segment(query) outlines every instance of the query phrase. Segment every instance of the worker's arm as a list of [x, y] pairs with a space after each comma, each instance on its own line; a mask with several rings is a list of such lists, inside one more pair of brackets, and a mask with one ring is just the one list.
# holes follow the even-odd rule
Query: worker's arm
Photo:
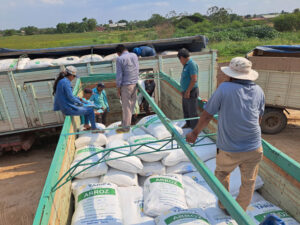
[[197, 75], [195, 74], [193, 75], [191, 75], [191, 81], [187, 89], [184, 94], [184, 98], [190, 98], [190, 93], [197, 81]]
[[81, 102], [79, 97], [73, 95], [72, 90], [71, 84], [69, 83], [65, 83], [64, 88], [65, 97], [69, 100], [67, 101], [74, 103], [72, 104], [78, 103], [76, 104], [82, 105], [82, 102]]
[[116, 63], [116, 83], [118, 90], [118, 94], [120, 98], [121, 95], [121, 87], [123, 76], [122, 64], [121, 63], [120, 58], [117, 58]]
[[198, 121], [197, 125], [193, 130], [193, 131], [187, 134], [186, 138], [187, 142], [194, 143], [196, 141], [199, 134], [209, 123], [213, 117], [213, 115], [211, 115], [206, 111], [204, 110], [199, 120]]

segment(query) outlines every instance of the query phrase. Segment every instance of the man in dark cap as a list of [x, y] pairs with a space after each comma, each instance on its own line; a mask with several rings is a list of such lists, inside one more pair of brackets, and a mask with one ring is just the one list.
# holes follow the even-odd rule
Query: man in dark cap
[[[197, 100], [199, 95], [198, 82], [197, 84], [198, 76], [198, 65], [190, 58], [190, 54], [188, 50], [184, 48], [180, 49], [177, 56], [183, 66], [183, 70], [181, 76], [180, 84], [182, 89], [182, 106], [183, 110], [184, 118], [189, 118], [198, 117], [197, 108], [198, 110], [198, 105]], [[195, 120], [187, 120], [186, 123], [183, 128], [192, 128], [192, 129], [196, 127], [198, 119], [193, 119]]]
[[106, 124], [106, 120], [107, 114], [109, 111], [109, 105], [107, 100], [107, 96], [105, 90], [104, 91], [105, 85], [101, 82], [97, 84], [97, 86], [92, 90], [93, 92], [93, 94], [90, 100], [93, 101], [97, 109], [98, 109], [96, 115], [98, 114], [98, 116], [96, 118], [97, 121], [99, 121], [101, 116], [101, 123]]

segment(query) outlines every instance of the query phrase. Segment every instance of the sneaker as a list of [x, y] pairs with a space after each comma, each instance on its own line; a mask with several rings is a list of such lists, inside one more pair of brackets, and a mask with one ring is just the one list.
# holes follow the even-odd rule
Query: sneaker
[[116, 130], [116, 133], [128, 133], [130, 130], [130, 128], [120, 128]]

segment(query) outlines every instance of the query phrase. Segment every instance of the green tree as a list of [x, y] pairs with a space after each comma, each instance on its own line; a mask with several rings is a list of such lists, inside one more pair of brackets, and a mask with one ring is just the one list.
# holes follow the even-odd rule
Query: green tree
[[128, 24], [128, 21], [123, 19], [121, 20], [119, 20], [118, 23], [124, 23]]
[[96, 28], [97, 24], [97, 20], [93, 18], [89, 19], [87, 21], [87, 30], [90, 31], [94, 31]]
[[161, 24], [166, 21], [166, 20], [167, 19], [162, 16], [158, 14], [152, 14], [151, 18], [147, 21], [147, 26], [150, 27], [151, 27]]
[[292, 31], [297, 30], [298, 25], [297, 22], [298, 22], [300, 18], [300, 13], [298, 18], [297, 14], [283, 14], [279, 16], [275, 18], [274, 17], [273, 23], [274, 21], [274, 28], [279, 31]]
[[209, 15], [210, 20], [216, 24], [222, 24], [229, 23], [230, 21], [230, 15], [227, 9], [223, 8], [224, 7], [220, 8], [216, 6], [212, 6], [214, 7], [210, 7], [207, 11], [208, 17]]
[[17, 31], [13, 29], [8, 29], [3, 31], [3, 36], [10, 36], [18, 34], [17, 33]]
[[36, 27], [32, 26], [28, 26], [20, 29], [23, 30], [24, 30], [26, 35], [30, 35], [37, 34], [39, 31], [40, 30]]
[[60, 33], [67, 33], [68, 31], [68, 24], [64, 23], [58, 23], [56, 26], [57, 32]]
[[186, 29], [194, 24], [191, 20], [187, 18], [184, 18], [178, 22], [176, 26], [178, 27], [176, 28], [182, 29]]

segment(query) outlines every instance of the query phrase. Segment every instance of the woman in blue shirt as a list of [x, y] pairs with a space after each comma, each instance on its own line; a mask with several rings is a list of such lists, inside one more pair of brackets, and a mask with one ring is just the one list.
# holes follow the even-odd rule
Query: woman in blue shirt
[[[95, 122], [95, 118], [94, 111], [92, 107], [84, 107], [83, 104], [82, 99], [78, 97], [73, 95], [72, 91], [71, 82], [77, 77], [76, 72], [77, 74], [77, 69], [73, 66], [67, 66], [65, 72], [61, 72], [55, 81], [53, 89], [53, 95], [55, 96], [54, 101], [54, 111], [61, 111], [64, 115], [75, 116], [84, 116], [85, 120], [84, 126], [86, 130], [92, 129], [93, 130], [97, 130]], [[90, 121], [91, 127], [89, 124]]]

